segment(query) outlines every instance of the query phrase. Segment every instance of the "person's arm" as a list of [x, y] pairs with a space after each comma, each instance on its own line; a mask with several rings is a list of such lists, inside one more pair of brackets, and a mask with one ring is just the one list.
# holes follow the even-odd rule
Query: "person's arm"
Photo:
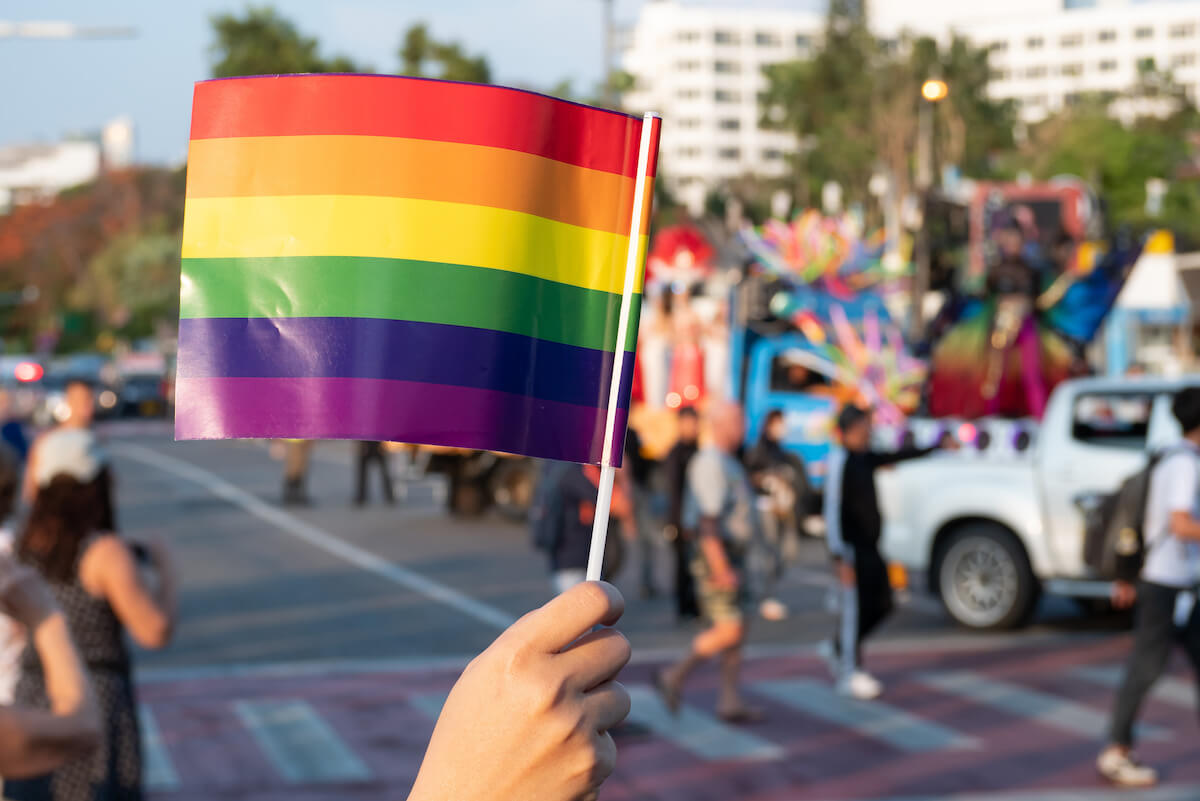
[[168, 644], [172, 636], [176, 617], [176, 602], [175, 574], [172, 561], [165, 545], [160, 542], [152, 542], [146, 547], [158, 575], [157, 587], [153, 592], [146, 587], [139, 575], [135, 558], [126, 544], [112, 534], [99, 539], [87, 550], [80, 571], [92, 584], [97, 585], [112, 607], [115, 614], [136, 642], [146, 648], [159, 649]]
[[38, 436], [30, 445], [22, 483], [21, 498], [25, 503], [31, 505], [37, 496], [36, 467], [39, 456], [39, 447], [41, 443], [41, 436]]
[[10, 778], [25, 778], [45, 774], [68, 760], [87, 754], [98, 745], [100, 738], [100, 717], [92, 689], [84, 668], [73, 646], [66, 623], [45, 586], [32, 570], [12, 568], [16, 573], [10, 580], [1, 600], [5, 612], [28, 630], [42, 666], [50, 710], [0, 706], [0, 775]]
[[595, 628], [615, 624], [624, 610], [624, 601], [614, 586], [590, 581], [573, 588], [511, 625], [491, 646], [469, 664], [444, 703], [408, 801], [493, 801], [497, 799], [536, 799], [540, 801], [572, 801], [594, 797], [615, 766], [616, 749], [609, 731], [626, 718], [630, 708], [629, 693], [614, 679], [631, 655], [629, 642], [614, 628]]
[[[1172, 455], [1158, 468], [1156, 479], [1164, 482], [1163, 498], [1169, 512], [1168, 525], [1168, 532], [1177, 539], [1189, 542], [1200, 542], [1200, 520], [1194, 516], [1197, 488], [1200, 484], [1200, 466], [1196, 457], [1189, 453], [1178, 452]], [[1160, 532], [1146, 532], [1148, 537], [1152, 537]]]

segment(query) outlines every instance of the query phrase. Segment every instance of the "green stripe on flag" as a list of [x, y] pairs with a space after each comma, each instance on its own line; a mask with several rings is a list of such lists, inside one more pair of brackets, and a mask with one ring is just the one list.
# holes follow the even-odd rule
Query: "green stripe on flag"
[[[463, 326], [496, 330], [577, 346], [610, 351], [614, 349], [621, 296], [615, 294], [567, 285], [513, 272], [459, 265], [396, 259], [330, 256], [261, 258], [183, 259], [182, 318], [345, 317], [389, 319]], [[634, 350], [641, 297], [635, 294], [626, 350]]]

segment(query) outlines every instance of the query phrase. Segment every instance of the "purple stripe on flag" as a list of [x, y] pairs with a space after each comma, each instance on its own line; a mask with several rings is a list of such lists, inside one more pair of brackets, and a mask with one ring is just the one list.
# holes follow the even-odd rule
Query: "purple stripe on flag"
[[[181, 377], [177, 379], [176, 438], [180, 439], [256, 438], [353, 439], [410, 442], [526, 454], [540, 458], [599, 463], [603, 444], [605, 410], [538, 399], [529, 396], [474, 388], [389, 380], [352, 378], [309, 378]], [[620, 465], [627, 415], [623, 408], [618, 413], [612, 452], [613, 465]]]
[[[201, 318], [180, 320], [179, 377], [262, 377], [283, 378], [316, 377], [367, 378], [469, 387], [525, 395], [544, 400], [594, 407], [607, 407], [614, 353], [558, 343], [506, 332], [472, 327], [386, 319], [334, 317], [299, 317], [295, 318]], [[635, 360], [624, 359], [622, 405], [627, 407]]]

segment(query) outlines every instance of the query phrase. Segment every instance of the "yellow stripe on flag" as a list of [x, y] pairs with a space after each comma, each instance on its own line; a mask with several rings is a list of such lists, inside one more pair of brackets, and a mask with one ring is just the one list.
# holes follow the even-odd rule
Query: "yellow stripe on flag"
[[[466, 204], [404, 198], [335, 195], [187, 198], [182, 253], [182, 258], [227, 258], [325, 256], [377, 257], [451, 263], [516, 272], [566, 284], [621, 294], [628, 237], [567, 224], [520, 212]], [[642, 237], [639, 250], [645, 253], [646, 237]], [[641, 292], [640, 275], [635, 291]]]

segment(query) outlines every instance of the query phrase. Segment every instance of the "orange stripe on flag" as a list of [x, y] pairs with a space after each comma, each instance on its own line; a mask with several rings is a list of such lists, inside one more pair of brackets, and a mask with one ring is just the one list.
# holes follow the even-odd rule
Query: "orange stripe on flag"
[[188, 198], [319, 195], [396, 197], [463, 203], [517, 211], [596, 230], [625, 234], [629, 231], [634, 180], [616, 174], [571, 165], [527, 153], [478, 145], [394, 137], [314, 135], [310, 136], [256, 137], [191, 140], [189, 154], [187, 192]]

